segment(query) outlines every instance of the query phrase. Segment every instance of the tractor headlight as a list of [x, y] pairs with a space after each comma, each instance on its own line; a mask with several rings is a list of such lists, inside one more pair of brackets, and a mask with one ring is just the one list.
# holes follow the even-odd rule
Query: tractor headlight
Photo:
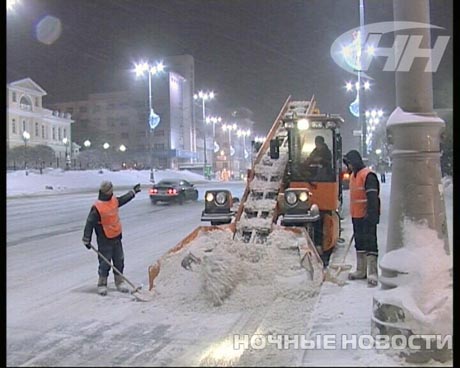
[[297, 196], [295, 192], [291, 191], [285, 193], [285, 198], [286, 202], [290, 205], [294, 205], [297, 201]]
[[216, 200], [217, 204], [222, 205], [226, 202], [227, 198], [227, 196], [225, 192], [219, 192], [216, 196]]
[[206, 195], [206, 201], [208, 202], [212, 202], [214, 200], [214, 196], [213, 193], [209, 192]]
[[298, 197], [301, 202], [306, 202], [309, 198], [308, 193], [303, 191], [303, 192], [300, 193]]

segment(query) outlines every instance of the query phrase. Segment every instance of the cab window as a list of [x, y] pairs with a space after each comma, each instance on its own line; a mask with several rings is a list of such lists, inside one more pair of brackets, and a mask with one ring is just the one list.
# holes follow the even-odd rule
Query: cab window
[[334, 156], [335, 147], [333, 137], [333, 131], [329, 129], [307, 129], [303, 130], [296, 128], [292, 132], [291, 140], [292, 148], [291, 180], [295, 181], [326, 182], [332, 182], [336, 181], [335, 174], [335, 154]]

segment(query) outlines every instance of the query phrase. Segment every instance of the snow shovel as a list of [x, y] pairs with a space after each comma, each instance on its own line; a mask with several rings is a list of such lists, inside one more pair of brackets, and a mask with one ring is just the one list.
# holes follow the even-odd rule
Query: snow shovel
[[109, 265], [113, 268], [113, 271], [117, 273], [120, 277], [130, 285], [133, 289], [131, 293], [137, 300], [145, 302], [151, 301], [153, 297], [153, 294], [147, 291], [143, 290], [140, 289], [142, 289], [142, 285], [141, 285], [137, 287], [122, 274], [117, 268], [113, 266], [109, 260], [103, 255], [91, 244], [90, 243], [91, 249], [92, 249]]
[[[345, 270], [349, 270], [353, 267], [352, 266], [351, 264], [345, 264], [345, 261], [351, 247], [351, 245], [354, 239], [354, 233], [350, 239], [350, 240], [341, 263], [331, 264], [329, 266], [325, 276], [325, 280], [328, 281], [338, 284], [339, 286], [343, 286], [347, 283], [343, 281], [338, 279], [339, 274], [343, 271]], [[334, 273], [331, 272], [331, 269], [336, 269], [336, 272]]]

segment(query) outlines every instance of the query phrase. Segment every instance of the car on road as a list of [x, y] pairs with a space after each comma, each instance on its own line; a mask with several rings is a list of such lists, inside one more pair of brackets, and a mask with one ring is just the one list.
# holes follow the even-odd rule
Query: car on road
[[196, 201], [198, 198], [198, 190], [194, 186], [194, 185], [187, 181], [182, 179], [164, 179], [153, 185], [149, 192], [149, 196], [153, 205], [159, 202], [173, 202], [181, 204], [188, 200]]

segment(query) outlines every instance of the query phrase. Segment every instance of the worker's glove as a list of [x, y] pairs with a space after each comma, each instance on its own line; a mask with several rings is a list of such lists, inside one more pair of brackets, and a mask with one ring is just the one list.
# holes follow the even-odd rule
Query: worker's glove
[[90, 241], [86, 240], [83, 240], [83, 243], [88, 250], [92, 249], [91, 248], [91, 244]]
[[140, 184], [136, 184], [133, 188], [134, 192], [137, 193], [141, 191]]

